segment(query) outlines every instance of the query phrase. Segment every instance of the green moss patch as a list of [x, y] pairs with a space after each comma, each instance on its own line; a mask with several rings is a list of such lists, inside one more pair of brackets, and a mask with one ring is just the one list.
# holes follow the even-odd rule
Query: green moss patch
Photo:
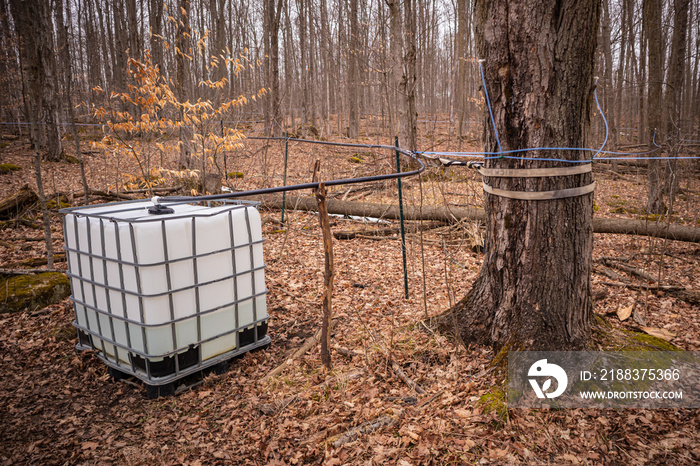
[[244, 178], [244, 174], [241, 172], [233, 171], [235, 172], [231, 172], [227, 173], [227, 179], [229, 179], [236, 178], [236, 179], [240, 178]]
[[0, 174], [8, 174], [14, 171], [22, 170], [21, 169], [21, 167], [11, 163], [2, 163], [4, 164], [0, 164]]
[[58, 199], [54, 198], [47, 200], [47, 208], [50, 210], [55, 210], [63, 208], [67, 208], [71, 206], [71, 205], [72, 204], [68, 203], [67, 198], [66, 198], [62, 196]]
[[28, 311], [32, 312], [58, 302], [70, 295], [70, 283], [65, 274], [57, 272], [47, 272], [34, 275], [22, 275], [0, 280], [0, 313], [10, 313]]
[[675, 345], [662, 339], [648, 334], [629, 330], [614, 328], [603, 316], [596, 314], [596, 321], [593, 326], [593, 340], [594, 346], [603, 351], [681, 351], [681, 349]]
[[477, 405], [481, 406], [484, 413], [495, 413], [500, 422], [506, 422], [508, 415], [508, 409], [505, 391], [501, 388], [497, 386], [493, 387], [479, 398]]

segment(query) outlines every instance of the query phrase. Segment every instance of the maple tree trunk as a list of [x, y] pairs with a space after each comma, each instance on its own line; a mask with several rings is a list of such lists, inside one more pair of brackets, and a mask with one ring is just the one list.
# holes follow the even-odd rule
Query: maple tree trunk
[[[662, 92], [663, 70], [663, 51], [661, 23], [662, 19], [662, 7], [661, 0], [643, 0], [643, 11], [644, 25], [647, 35], [649, 62], [648, 76], [649, 80], [648, 88], [647, 119], [649, 127], [648, 132], [648, 139], [650, 150], [656, 149], [654, 143], [662, 145]], [[666, 209], [663, 200], [664, 171], [660, 160], [649, 159], [648, 164], [648, 188], [647, 211], [651, 213], [660, 213]]]
[[62, 156], [61, 139], [58, 128], [58, 96], [54, 50], [53, 29], [49, 4], [42, 2], [26, 2], [18, 0], [11, 0], [10, 5], [19, 42], [19, 54], [22, 71], [23, 93], [26, 114], [31, 124], [32, 142], [37, 148], [47, 147], [48, 151], [46, 156], [48, 160], [56, 161]]
[[[485, 194], [486, 244], [483, 266], [470, 292], [440, 319], [440, 330], [457, 332], [464, 342], [538, 350], [560, 350], [586, 347], [589, 339], [592, 310], [590, 291], [592, 240], [592, 194], [553, 200], [536, 201], [520, 200]], [[587, 0], [562, 5], [558, 2], [515, 0], [476, 1], [475, 22], [478, 52], [484, 60], [484, 73], [503, 150], [537, 147], [588, 147], [587, 131], [589, 127], [593, 85], [593, 60], [600, 14], [600, 2]], [[578, 175], [543, 178], [484, 178], [492, 187], [511, 191], [545, 191], [586, 186], [593, 180], [590, 172]], [[560, 163], [496, 159], [486, 161], [486, 168], [537, 168], [571, 165]], [[499, 151], [496, 136], [490, 121], [486, 119], [486, 151]], [[582, 151], [547, 152], [548, 157], [583, 160], [588, 156]], [[525, 158], [543, 156], [537, 152], [522, 153]]]

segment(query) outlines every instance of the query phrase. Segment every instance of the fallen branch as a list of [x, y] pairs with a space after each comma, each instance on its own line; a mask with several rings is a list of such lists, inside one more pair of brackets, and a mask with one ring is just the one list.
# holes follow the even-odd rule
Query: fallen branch
[[403, 415], [403, 411], [398, 409], [390, 409], [387, 413], [374, 419], [368, 421], [347, 431], [339, 436], [334, 441], [332, 437], [328, 442], [333, 444], [334, 449], [358, 439], [361, 435], [375, 432], [381, 428], [394, 426], [399, 423], [401, 418]]
[[334, 348], [336, 352], [344, 356], [351, 358], [358, 356], [362, 355], [361, 354], [345, 348], [339, 347], [335, 347], [337, 348]]
[[425, 390], [421, 387], [414, 381], [408, 377], [398, 364], [393, 360], [390, 350], [381, 342], [379, 337], [375, 331], [371, 331], [370, 335], [380, 349], [384, 354], [386, 358], [391, 364], [392, 369], [401, 380], [413, 390], [417, 393], [424, 394]]
[[97, 190], [90, 190], [88, 195], [100, 197], [105, 199], [118, 201], [121, 200], [134, 200], [138, 198], [126, 195], [119, 193], [113, 193]]
[[392, 227], [388, 228], [383, 228], [370, 230], [352, 231], [337, 231], [332, 234], [337, 239], [342, 240], [346, 240], [353, 239], [357, 237], [361, 237], [365, 238], [369, 236], [372, 237], [377, 237], [388, 236], [393, 235], [399, 233], [399, 227]]
[[[649, 236], [687, 242], [700, 243], [700, 228], [677, 225], [660, 224], [643, 220], [596, 218], [593, 219], [594, 233], [626, 234], [631, 235]], [[484, 209], [470, 208], [423, 207], [422, 210], [405, 205], [404, 214], [406, 220], [433, 220], [450, 223], [465, 219], [482, 222], [486, 222], [486, 215]], [[327, 200], [328, 213], [336, 214], [389, 219], [399, 219], [399, 208], [395, 205], [390, 205], [350, 202], [335, 200]], [[314, 198], [305, 196], [286, 196], [286, 208], [309, 211], [317, 211], [317, 205]], [[267, 208], [282, 208], [282, 197], [278, 195], [251, 196], [250, 198], [261, 201]]]
[[391, 367], [400, 379], [405, 383], [417, 393], [420, 394], [424, 394], [425, 390], [421, 387], [414, 381], [406, 375], [404, 371], [401, 368], [396, 362], [392, 361]]
[[629, 266], [607, 259], [603, 259], [603, 262], [606, 266], [616, 268], [623, 271], [652, 283], [657, 283], [658, 280], [645, 272], [633, 267]]
[[601, 285], [624, 287], [633, 290], [637, 290], [662, 291], [676, 298], [692, 304], [700, 304], [700, 291], [679, 286], [663, 285], [638, 285], [629, 283], [599, 282]]
[[598, 274], [603, 275], [611, 279], [623, 282], [625, 281], [623, 277], [617, 273], [613, 271], [603, 267], [594, 267], [593, 272]]
[[321, 334], [321, 329], [319, 329], [313, 336], [308, 338], [305, 342], [291, 357], [287, 359], [281, 364], [271, 371], [264, 377], [260, 381], [265, 381], [270, 378], [278, 375], [289, 365], [296, 359], [303, 355], [313, 347], [319, 341]]

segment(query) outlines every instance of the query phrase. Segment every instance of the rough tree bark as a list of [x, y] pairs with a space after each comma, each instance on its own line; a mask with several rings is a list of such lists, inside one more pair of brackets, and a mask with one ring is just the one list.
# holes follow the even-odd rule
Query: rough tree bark
[[150, 41], [151, 55], [154, 65], [158, 66], [161, 74], [165, 75], [166, 71], [164, 66], [163, 55], [163, 10], [164, 2], [157, 0], [149, 0], [149, 12], [150, 34]]
[[22, 71], [23, 93], [26, 114], [32, 125], [32, 141], [35, 146], [47, 149], [46, 159], [53, 161], [59, 160], [63, 152], [58, 125], [58, 95], [55, 58], [54, 53], [53, 26], [51, 15], [51, 5], [47, 2], [28, 2], [17, 0], [10, 0], [10, 6], [19, 42], [19, 54]]
[[266, 134], [280, 137], [282, 125], [280, 113], [281, 100], [280, 95], [279, 68], [279, 30], [281, 14], [283, 6], [282, 0], [265, 0], [264, 5], [264, 35], [266, 55], [268, 56], [266, 63], [266, 78], [270, 93], [265, 105], [265, 120]]
[[405, 119], [404, 108], [399, 102], [398, 91], [402, 75], [402, 63], [403, 47], [402, 22], [400, 4], [399, 0], [385, 0], [389, 10], [390, 26], [390, 55], [391, 73], [393, 88], [390, 94], [391, 101], [390, 105], [395, 106], [395, 112], [397, 123], [397, 127], [391, 129], [399, 132], [400, 122]]
[[[385, 0], [390, 12], [391, 36], [390, 44], [392, 73], [397, 91], [398, 103], [397, 119], [401, 146], [416, 151], [417, 138], [416, 80], [416, 39], [415, 6], [411, 0], [401, 1]], [[403, 11], [403, 18], [400, 16]]]
[[[439, 320], [440, 330], [458, 333], [465, 343], [482, 343], [498, 348], [506, 346], [519, 349], [554, 350], [585, 348], [589, 340], [592, 311], [590, 287], [592, 239], [592, 194], [553, 200], [527, 201], [486, 194], [485, 206], [487, 216], [485, 257], [481, 271], [469, 293]], [[503, 150], [537, 147], [587, 147], [593, 85], [593, 61], [600, 15], [600, 2], [596, 0], [553, 2], [542, 0], [476, 0], [475, 5], [475, 28], [478, 52], [483, 61], [485, 77]], [[545, 191], [586, 186], [593, 180], [590, 172], [578, 175], [543, 178], [485, 178], [486, 182], [495, 188], [514, 191]], [[571, 164], [522, 160], [493, 159], [487, 161], [486, 168], [544, 168]], [[484, 121], [486, 151], [499, 151], [491, 122]], [[589, 156], [582, 151], [547, 152], [547, 156], [581, 161]], [[541, 156], [538, 152], [521, 153], [525, 158]]]
[[664, 196], [669, 202], [669, 209], [672, 210], [679, 182], [678, 165], [677, 157], [680, 149], [681, 113], [685, 77], [684, 70], [686, 59], [686, 47], [688, 24], [688, 17], [690, 0], [674, 0], [674, 25], [671, 46], [665, 102], [665, 113], [666, 132], [669, 146], [668, 155], [674, 159], [666, 161], [662, 191]]
[[417, 76], [416, 65], [417, 46], [416, 45], [416, 30], [415, 3], [411, 0], [403, 0], [404, 22], [404, 39], [405, 43], [403, 61], [403, 74], [400, 82], [399, 89], [401, 96], [401, 104], [404, 108], [404, 118], [400, 120], [401, 130], [401, 146], [413, 151], [417, 150], [417, 120], [416, 97]]
[[[662, 18], [662, 0], [643, 0], [643, 20], [648, 48], [649, 65], [648, 74], [649, 81], [648, 86], [647, 118], [648, 126], [648, 140], [651, 150], [656, 148], [655, 143], [661, 145], [663, 140], [662, 134], [662, 108], [663, 54], [662, 32], [661, 28]], [[660, 160], [649, 159], [648, 164], [648, 188], [647, 211], [651, 213], [660, 213], [665, 210], [662, 194], [663, 182], [663, 167]], [[641, 124], [640, 131], [644, 131]]]
[[359, 93], [358, 89], [359, 83], [359, 65], [358, 61], [359, 45], [358, 4], [358, 0], [350, 0], [350, 40], [349, 38], [350, 49], [348, 53], [349, 67], [348, 92], [349, 118], [348, 137], [354, 139], [358, 137], [359, 133]]
[[469, 32], [468, 23], [468, 16], [469, 2], [466, 0], [457, 0], [457, 16], [456, 59], [455, 63], [456, 71], [455, 96], [454, 105], [458, 120], [458, 151], [462, 150], [464, 131], [464, 124], [467, 117], [467, 106], [468, 102], [466, 92], [466, 74], [467, 68], [470, 64], [467, 60], [467, 44]]

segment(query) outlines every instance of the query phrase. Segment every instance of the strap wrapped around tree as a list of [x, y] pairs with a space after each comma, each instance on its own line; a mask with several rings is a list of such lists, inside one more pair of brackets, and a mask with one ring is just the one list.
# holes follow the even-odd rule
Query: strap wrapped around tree
[[[566, 176], [527, 177], [487, 176], [488, 184], [497, 195], [487, 194], [484, 201], [487, 216], [485, 257], [481, 271], [471, 290], [441, 321], [442, 330], [457, 332], [465, 343], [475, 342], [500, 347], [507, 345], [519, 349], [560, 350], [585, 347], [589, 339], [592, 310], [590, 296], [593, 196], [589, 193], [547, 200], [516, 199], [497, 194], [519, 192], [561, 192], [593, 185], [592, 172], [585, 172]], [[499, 152], [530, 147], [587, 147], [593, 89], [593, 69], [601, 4], [594, 0], [561, 3], [542, 0], [477, 0], [475, 4], [475, 28], [478, 53], [483, 60], [484, 83], [488, 94], [487, 107], [493, 112], [484, 111], [485, 152]], [[484, 160], [484, 170], [527, 170], [570, 166], [570, 163], [527, 160], [538, 156], [536, 152], [523, 152], [521, 160], [498, 158]], [[552, 152], [552, 158], [582, 161], [591, 155], [577, 149]]]

